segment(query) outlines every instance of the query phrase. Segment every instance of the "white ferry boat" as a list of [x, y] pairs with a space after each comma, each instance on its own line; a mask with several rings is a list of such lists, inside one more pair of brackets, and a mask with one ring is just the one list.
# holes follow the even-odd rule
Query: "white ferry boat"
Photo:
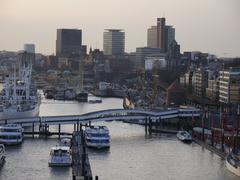
[[5, 148], [3, 144], [0, 144], [0, 167], [3, 166], [3, 165], [5, 161]]
[[57, 147], [52, 147], [51, 150], [50, 154], [49, 163], [48, 161], [49, 166], [57, 166], [61, 167], [62, 166], [66, 167], [71, 166], [72, 162], [71, 156], [70, 153], [70, 148], [66, 146], [55, 146]]
[[86, 145], [89, 147], [101, 149], [102, 148], [109, 148], [110, 146], [110, 140], [109, 131], [107, 127], [105, 126], [89, 126], [91, 127], [86, 127], [85, 131], [85, 135]]
[[41, 96], [38, 92], [36, 87], [32, 83], [31, 75], [32, 73], [32, 62], [36, 56], [31, 53], [22, 52], [18, 54], [18, 59], [15, 65], [14, 65], [13, 69], [9, 70], [9, 75], [6, 75], [4, 80], [3, 89], [0, 93], [0, 120], [13, 119], [21, 118], [38, 116], [39, 112], [39, 109], [41, 101]]
[[191, 142], [192, 140], [192, 136], [186, 131], [178, 131], [177, 135], [176, 135], [178, 139], [184, 142]]
[[8, 124], [6, 125], [0, 126], [0, 143], [11, 145], [14, 144], [18, 144], [22, 143], [23, 139], [23, 129], [21, 125], [17, 124]]

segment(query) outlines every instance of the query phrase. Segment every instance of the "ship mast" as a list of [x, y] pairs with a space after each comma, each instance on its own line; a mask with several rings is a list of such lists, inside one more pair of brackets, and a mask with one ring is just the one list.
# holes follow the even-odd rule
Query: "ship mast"
[[28, 100], [30, 96], [30, 92], [31, 76], [32, 66], [32, 62], [35, 57], [33, 53], [30, 53], [24, 52], [20, 54], [19, 63], [19, 80], [21, 80], [24, 84], [24, 88], [26, 100]]
[[17, 104], [16, 100], [17, 102], [16, 95], [17, 97], [16, 90], [16, 65], [14, 65], [14, 73], [13, 82], [14, 80], [13, 84], [14, 88], [13, 86], [13, 104]]
[[77, 94], [84, 92], [83, 91], [83, 64], [82, 60], [80, 60], [79, 65], [78, 79], [77, 92], [76, 90]]

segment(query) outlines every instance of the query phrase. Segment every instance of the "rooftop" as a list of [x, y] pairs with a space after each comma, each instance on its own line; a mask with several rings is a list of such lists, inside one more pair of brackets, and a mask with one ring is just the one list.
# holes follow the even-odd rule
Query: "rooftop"
[[122, 29], [105, 29], [106, 31], [113, 32], [120, 32], [125, 30]]

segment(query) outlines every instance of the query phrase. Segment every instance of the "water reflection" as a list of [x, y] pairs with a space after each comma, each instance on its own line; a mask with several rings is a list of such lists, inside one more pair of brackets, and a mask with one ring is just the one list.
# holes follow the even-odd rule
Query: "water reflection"
[[[100, 125], [106, 125], [109, 129], [111, 137], [111, 145], [110, 149], [98, 151], [93, 149], [89, 149], [89, 156], [93, 174], [98, 175], [100, 179], [109, 180], [145, 180], [156, 179], [177, 180], [181, 179], [188, 180], [200, 180], [204, 179], [217, 180], [235, 180], [240, 179], [227, 171], [223, 160], [214, 154], [194, 143], [190, 144], [185, 144], [181, 142], [173, 135], [162, 134], [158, 135], [146, 136], [144, 127], [137, 125], [133, 125], [125, 123], [112, 121], [113, 122], [100, 122], [95, 124]], [[16, 146], [8, 146], [6, 149], [6, 162], [0, 173], [0, 179], [7, 180], [17, 179], [18, 180], [30, 180], [34, 179], [43, 180], [61, 180], [72, 179], [71, 172], [71, 168], [52, 168], [48, 167], [48, 160], [51, 147], [56, 146], [59, 141], [56, 136], [47, 138], [43, 137], [38, 138], [37, 135], [34, 140], [30, 137], [25, 139], [22, 145]], [[120, 108], [122, 104], [121, 99], [108, 98], [110, 99], [103, 99], [103, 103], [99, 105], [89, 104], [80, 105], [75, 102], [72, 104], [61, 104], [45, 103], [41, 105], [41, 115], [55, 115], [78, 114], [87, 112], [98, 109], [98, 110], [110, 108]], [[73, 131], [73, 125], [61, 126], [62, 131], [69, 132]], [[57, 132], [57, 126], [52, 126], [50, 129]]]

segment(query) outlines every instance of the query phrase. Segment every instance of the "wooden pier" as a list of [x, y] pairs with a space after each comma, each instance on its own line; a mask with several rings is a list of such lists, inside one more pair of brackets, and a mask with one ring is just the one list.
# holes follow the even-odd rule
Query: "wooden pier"
[[[50, 132], [49, 130], [49, 126], [45, 124], [40, 126], [39, 125], [38, 131], [36, 131], [33, 124], [31, 131], [24, 132], [24, 135], [31, 135], [33, 139], [35, 134], [36, 135], [37, 135], [45, 137], [56, 135], [59, 139], [61, 135], [65, 135], [72, 136], [71, 143], [72, 166], [72, 180], [93, 180], [93, 177], [89, 160], [87, 152], [87, 149], [85, 141], [85, 137], [83, 127], [91, 126], [91, 121], [89, 121], [89, 124], [82, 124], [80, 123], [74, 124], [74, 129], [73, 133], [63, 132], [61, 132], [61, 127], [60, 123], [58, 126], [58, 130], [55, 132]], [[98, 176], [95, 176], [95, 180], [98, 180]]]
[[[93, 178], [91, 169], [87, 152], [86, 151], [86, 147], [84, 135], [83, 130], [80, 129], [80, 131], [74, 131], [73, 133], [71, 151], [72, 149], [72, 179], [75, 180], [92, 180]], [[99, 177], [94, 178], [97, 180], [98, 178]]]

